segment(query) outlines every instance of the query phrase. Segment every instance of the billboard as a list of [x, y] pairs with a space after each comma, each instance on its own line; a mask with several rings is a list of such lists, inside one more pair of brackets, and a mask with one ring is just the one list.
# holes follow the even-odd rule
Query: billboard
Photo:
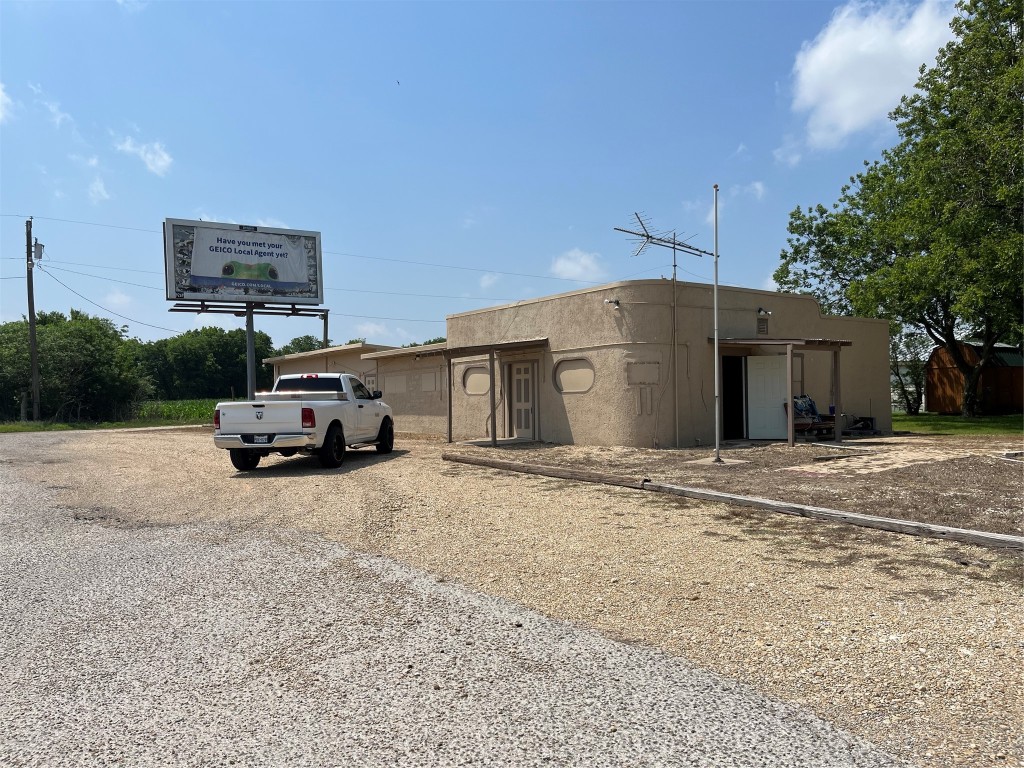
[[165, 271], [168, 300], [203, 300], [301, 304], [323, 304], [321, 236], [319, 232], [175, 219], [166, 219], [164, 224]]

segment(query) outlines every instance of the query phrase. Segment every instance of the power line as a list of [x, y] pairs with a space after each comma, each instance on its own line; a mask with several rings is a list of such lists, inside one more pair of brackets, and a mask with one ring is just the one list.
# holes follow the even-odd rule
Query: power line
[[[155, 234], [162, 234], [157, 230], [146, 229], [101, 223], [83, 221], [41, 216], [33, 216], [34, 220], [46, 221], [50, 221], [116, 229], [141, 232]], [[0, 214], [0, 216], [8, 217], [27, 218], [31, 216], [21, 214]]]
[[116, 270], [120, 272], [137, 272], [147, 274], [163, 275], [164, 272], [152, 270], [144, 270], [111, 266], [68, 261], [55, 260], [51, 258], [47, 257], [48, 263], [67, 264], [78, 266], [83, 266], [100, 269], [109, 269]]
[[370, 294], [425, 298], [437, 298], [480, 301], [512, 302], [517, 300], [494, 297], [485, 297], [444, 295], [377, 291], [360, 289], [351, 289], [333, 288], [328, 286], [324, 289], [330, 291], [357, 293], [361, 294], [365, 293]]
[[[490, 269], [468, 267], [448, 264], [398, 259], [386, 257], [368, 256], [341, 252], [323, 251], [324, 255], [332, 255], [378, 261], [383, 261], [421, 266], [495, 274], [536, 279], [552, 280], [599, 285], [601, 281], [593, 281], [534, 274], [502, 271]], [[34, 219], [58, 222], [142, 232], [162, 235], [161, 231], [101, 223], [38, 216]], [[0, 214], [0, 216], [9, 217], [28, 218], [28, 216], [17, 214]]]
[[513, 272], [508, 272], [490, 269], [468, 267], [427, 262], [423, 262], [385, 257], [376, 257], [345, 253], [324, 251], [325, 254], [372, 260], [451, 269], [509, 276], [525, 277], [536, 279], [554, 280], [599, 285], [601, 281], [593, 281]]
[[[480, 301], [501, 301], [510, 302], [515, 300], [496, 297], [482, 297], [426, 294], [378, 291], [359, 289], [348, 289], [325, 287], [325, 290], [343, 292], [423, 298], [434, 298], [457, 299]], [[52, 267], [54, 263], [64, 264], [68, 263], [96, 268], [102, 268], [98, 265], [82, 264], [78, 262], [71, 262], [48, 260], [47, 265], [49, 269], [89, 277], [100, 280], [154, 290], [162, 291], [163, 287], [145, 285], [58, 267]], [[25, 279], [22, 275], [21, 279]]]
[[160, 287], [156, 287], [133, 283], [112, 278], [85, 273], [58, 267], [53, 267], [48, 264], [46, 268], [54, 270], [93, 278], [109, 282], [116, 283], [154, 290], [164, 290]]
[[[40, 269], [52, 279], [75, 295], [104, 311], [113, 315], [137, 324], [177, 334], [182, 333], [180, 331], [139, 321], [111, 310], [89, 299], [68, 286], [46, 269]], [[446, 320], [428, 320], [409, 318], [372, 316], [357, 314], [350, 314], [331, 311], [331, 315], [361, 319], [394, 321], [399, 322], [445, 323]]]
[[[39, 270], [72, 293], [96, 307], [107, 313], [126, 320], [136, 324], [169, 332], [178, 335], [180, 331], [139, 321], [113, 311], [87, 298], [68, 286], [44, 268]], [[37, 262], [37, 267], [42, 266]]]

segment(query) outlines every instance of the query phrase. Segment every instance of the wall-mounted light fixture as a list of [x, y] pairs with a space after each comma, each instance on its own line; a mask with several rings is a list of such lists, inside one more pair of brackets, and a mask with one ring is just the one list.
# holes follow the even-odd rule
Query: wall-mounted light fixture
[[760, 306], [757, 310], [758, 317], [768, 317], [772, 315], [771, 311]]
[[604, 302], [606, 304], [612, 305], [612, 308], [616, 310], [620, 308], [620, 301], [617, 299], [605, 299]]

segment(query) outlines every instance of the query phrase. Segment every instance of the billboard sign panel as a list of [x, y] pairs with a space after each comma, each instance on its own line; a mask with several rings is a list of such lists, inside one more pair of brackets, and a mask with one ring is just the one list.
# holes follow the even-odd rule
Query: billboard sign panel
[[317, 232], [166, 218], [164, 225], [166, 288], [168, 300], [203, 300], [301, 304], [323, 304], [321, 235]]

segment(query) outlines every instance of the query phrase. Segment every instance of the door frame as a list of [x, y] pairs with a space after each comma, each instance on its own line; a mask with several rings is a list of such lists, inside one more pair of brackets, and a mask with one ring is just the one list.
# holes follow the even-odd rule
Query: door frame
[[505, 378], [508, 394], [505, 411], [506, 428], [505, 433], [510, 438], [518, 437], [515, 424], [515, 383], [514, 366], [526, 366], [530, 369], [528, 374], [532, 396], [530, 409], [531, 433], [530, 440], [540, 440], [538, 375], [539, 365], [538, 359], [522, 359], [508, 362], [505, 366]]

